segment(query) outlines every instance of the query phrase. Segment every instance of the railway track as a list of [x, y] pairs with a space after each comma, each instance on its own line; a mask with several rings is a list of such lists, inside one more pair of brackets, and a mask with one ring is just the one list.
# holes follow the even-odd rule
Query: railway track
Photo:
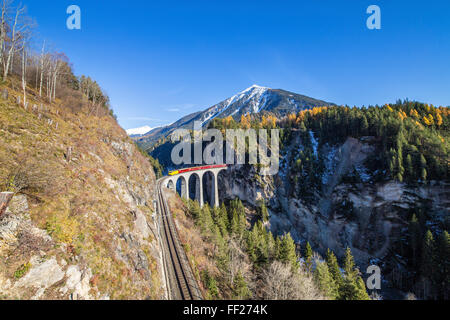
[[178, 235], [178, 232], [176, 228], [165, 198], [162, 191], [162, 180], [158, 180], [157, 189], [158, 205], [161, 224], [160, 223], [161, 228], [165, 255], [165, 264], [167, 279], [169, 283], [171, 300], [201, 300], [202, 298], [201, 291], [199, 290], [197, 282], [194, 277], [187, 257]]

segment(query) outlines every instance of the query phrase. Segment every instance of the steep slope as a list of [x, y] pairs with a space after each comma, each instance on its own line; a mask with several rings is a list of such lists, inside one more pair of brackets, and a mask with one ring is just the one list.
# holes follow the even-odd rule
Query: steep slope
[[13, 191], [15, 195], [6, 213], [0, 219], [0, 298], [29, 299], [164, 299], [164, 286], [161, 260], [156, 228], [152, 218], [155, 181], [155, 175], [147, 158], [142, 154], [111, 115], [93, 116], [86, 107], [76, 112], [64, 106], [66, 102], [58, 100], [52, 105], [38, 98], [37, 94], [31, 90], [26, 107], [17, 103], [19, 94], [10, 87], [1, 87], [3, 93], [0, 102], [0, 191]]
[[332, 105], [331, 103], [315, 99], [302, 95], [278, 89], [279, 90], [254, 85], [253, 86], [201, 112], [197, 112], [184, 117], [169, 126], [154, 129], [144, 136], [134, 139], [145, 149], [147, 149], [160, 139], [168, 136], [175, 130], [179, 128], [185, 128], [192, 129], [195, 120], [201, 122], [204, 128], [215, 118], [223, 118], [231, 116], [238, 121], [242, 115], [266, 112], [271, 112], [278, 116], [283, 116], [293, 112], [297, 112], [302, 110], [320, 106], [327, 106]]

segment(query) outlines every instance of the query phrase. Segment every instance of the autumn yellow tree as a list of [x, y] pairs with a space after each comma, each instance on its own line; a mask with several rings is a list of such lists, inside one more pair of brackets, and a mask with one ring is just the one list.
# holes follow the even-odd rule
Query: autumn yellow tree
[[242, 115], [241, 118], [241, 127], [244, 129], [250, 129], [251, 125], [251, 118], [249, 114], [247, 115]]

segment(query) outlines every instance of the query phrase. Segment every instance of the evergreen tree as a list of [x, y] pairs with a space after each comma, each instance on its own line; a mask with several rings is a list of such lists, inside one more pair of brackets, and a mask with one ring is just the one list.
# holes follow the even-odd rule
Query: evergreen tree
[[437, 282], [439, 289], [439, 298], [444, 299], [449, 299], [450, 281], [450, 236], [447, 231], [443, 231], [438, 239], [437, 248], [436, 258], [437, 262], [436, 266], [437, 272]]
[[279, 260], [284, 263], [290, 263], [293, 267], [298, 268], [298, 264], [297, 257], [294, 240], [292, 238], [289, 232], [288, 234], [287, 234], [283, 236], [282, 236], [278, 244], [279, 244], [278, 251], [278, 260]]
[[235, 278], [233, 286], [233, 299], [242, 300], [247, 300], [251, 298], [251, 292], [244, 278], [240, 272], [239, 272]]
[[354, 259], [352, 255], [351, 250], [348, 246], [345, 253], [344, 264], [343, 268], [345, 273], [346, 278], [348, 278], [355, 279], [356, 277], [355, 266]]
[[201, 213], [201, 209], [199, 203], [196, 201], [190, 201], [189, 204], [189, 210], [191, 214], [192, 215], [195, 222], [197, 222], [200, 217]]
[[260, 212], [260, 217], [263, 222], [267, 222], [269, 219], [269, 215], [268, 210], [267, 208], [264, 200], [261, 201]]
[[220, 217], [222, 221], [218, 224], [223, 224], [227, 230], [228, 230], [230, 223], [228, 216], [228, 212], [226, 207], [224, 203], [222, 203], [220, 207]]
[[214, 208], [213, 211], [213, 218], [214, 222], [218, 227], [223, 238], [228, 234], [228, 226], [227, 228], [228, 220], [228, 215], [225, 207], [223, 203], [220, 208]]
[[269, 257], [267, 245], [266, 230], [261, 221], [258, 221], [254, 227], [256, 231], [256, 249], [257, 259], [258, 265], [262, 265], [268, 262]]
[[339, 297], [337, 285], [333, 277], [329, 271], [328, 266], [325, 262], [319, 262], [316, 266], [314, 273], [314, 278], [315, 282], [320, 290], [329, 298], [335, 300]]
[[356, 293], [354, 301], [355, 300], [370, 300], [370, 298], [367, 292], [366, 287], [364, 281], [361, 277], [362, 276], [357, 276], [356, 285]]
[[426, 168], [427, 166], [427, 162], [422, 153], [420, 156], [420, 163], [421, 173], [421, 177], [420, 177], [422, 181], [426, 181], [427, 179], [427, 172]]
[[351, 253], [351, 249], [347, 247], [344, 260], [344, 268], [345, 275], [342, 287], [340, 287], [340, 298], [344, 300], [364, 300], [369, 299], [365, 286], [364, 282], [359, 275], [359, 271], [355, 267], [354, 259]]
[[208, 298], [213, 299], [218, 299], [219, 297], [219, 288], [218, 290], [216, 279], [212, 276], [209, 273], [205, 268], [202, 272], [202, 280], [206, 287], [208, 291]]
[[367, 118], [364, 114], [361, 118], [361, 122], [360, 124], [361, 128], [360, 133], [361, 131], [361, 135], [367, 135], [368, 133], [369, 125], [367, 119]]
[[425, 238], [423, 242], [422, 255], [421, 271], [423, 276], [431, 280], [433, 279], [433, 275], [435, 259], [435, 245], [433, 236], [430, 230], [428, 230], [425, 235]]
[[206, 204], [201, 210], [200, 223], [201, 228], [203, 232], [204, 232], [212, 230], [214, 223], [211, 214], [211, 210], [209, 206], [209, 205]]
[[276, 249], [276, 242], [272, 233], [270, 231], [266, 233], [266, 241], [267, 245], [268, 257], [269, 261], [271, 261], [275, 259], [277, 254]]
[[236, 209], [233, 208], [230, 212], [231, 212], [230, 223], [230, 233], [238, 236], [240, 227], [239, 226], [239, 217]]
[[329, 271], [333, 278], [335, 282], [338, 289], [343, 285], [343, 279], [336, 256], [334, 254], [329, 248], [327, 251], [326, 260]]
[[311, 247], [309, 243], [309, 242], [306, 243], [305, 254], [305, 262], [307, 271], [311, 272], [312, 268], [312, 266], [313, 252]]
[[413, 214], [411, 221], [410, 221], [408, 229], [409, 229], [409, 242], [412, 253], [413, 265], [416, 266], [417, 264], [419, 251], [419, 245], [421, 237], [420, 234], [420, 226], [416, 214]]
[[416, 176], [415, 175], [412, 162], [412, 158], [410, 154], [408, 154], [405, 161], [405, 165], [407, 176], [411, 179], [412, 179]]

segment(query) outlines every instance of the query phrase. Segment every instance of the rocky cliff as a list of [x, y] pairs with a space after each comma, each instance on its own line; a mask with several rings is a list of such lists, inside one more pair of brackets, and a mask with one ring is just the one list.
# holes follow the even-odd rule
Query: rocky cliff
[[426, 212], [429, 219], [427, 223], [431, 228], [448, 223], [450, 191], [448, 183], [444, 181], [432, 181], [426, 184], [401, 183], [388, 178], [376, 179], [384, 172], [373, 172], [366, 167], [367, 159], [377, 153], [377, 142], [371, 136], [359, 139], [349, 138], [344, 143], [331, 145], [324, 144], [319, 148], [311, 133], [311, 140], [307, 143], [318, 149], [314, 152], [323, 165], [319, 178], [320, 182], [316, 187], [311, 187], [304, 197], [301, 192], [302, 179], [293, 179], [293, 172], [298, 151], [304, 148], [304, 144], [299, 135], [295, 135], [287, 146], [283, 148], [279, 173], [272, 177], [260, 177], [252, 166], [233, 166], [221, 177], [220, 184], [225, 198], [238, 197], [252, 206], [258, 206], [258, 200], [264, 198], [269, 203], [270, 215], [270, 229], [278, 235], [289, 231], [297, 242], [302, 243], [309, 241], [314, 250], [322, 254], [329, 248], [342, 258], [347, 247], [351, 248], [357, 263], [363, 272], [368, 265], [375, 264], [381, 267], [384, 281], [390, 285], [395, 283], [399, 287], [411, 289], [415, 285], [397, 275], [407, 275], [406, 267], [408, 258], [404, 256], [410, 212]]
[[153, 220], [153, 195], [155, 187], [155, 175], [147, 158], [142, 154], [110, 115], [92, 116], [87, 109], [75, 112], [60, 101], [50, 105], [33, 94], [25, 106], [18, 103], [18, 94], [10, 87], [5, 89], [3, 97], [0, 101], [0, 191], [13, 191], [15, 195], [0, 222], [0, 298], [27, 299], [164, 299], [164, 287], [160, 251]]

